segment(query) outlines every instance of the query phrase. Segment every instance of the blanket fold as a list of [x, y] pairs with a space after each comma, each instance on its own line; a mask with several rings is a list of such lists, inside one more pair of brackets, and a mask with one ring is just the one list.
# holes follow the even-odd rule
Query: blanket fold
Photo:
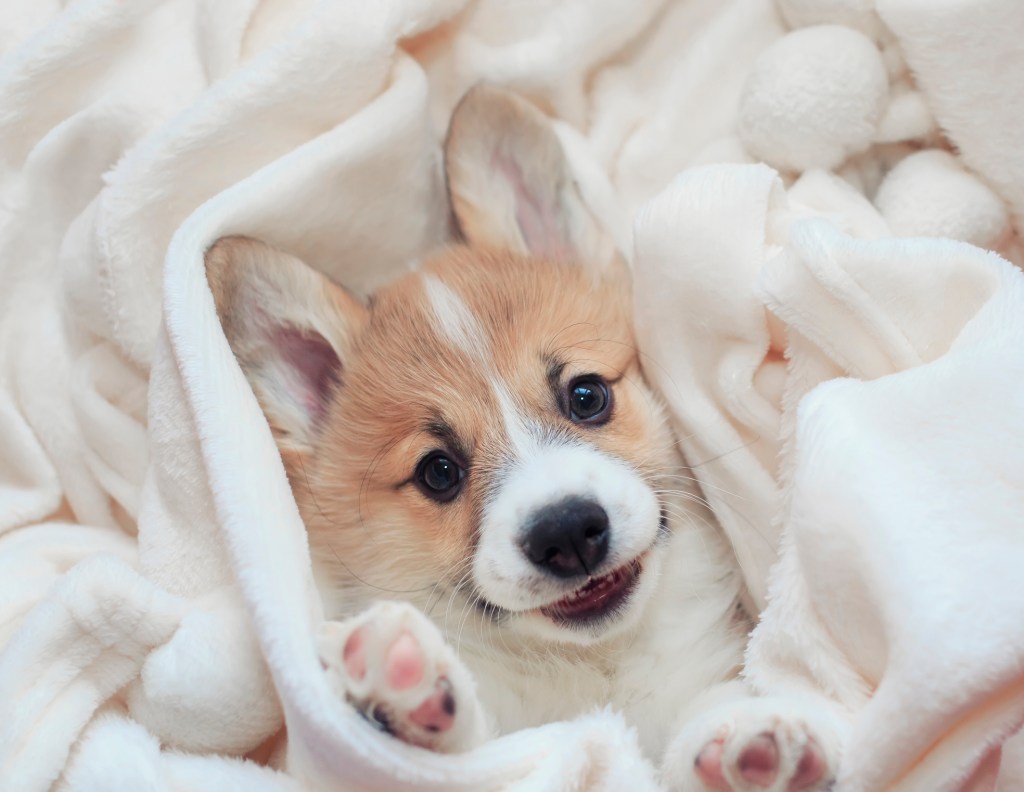
[[[325, 684], [312, 642], [322, 617], [304, 532], [269, 429], [221, 333], [203, 270], [203, 251], [224, 233], [253, 234], [298, 256], [363, 296], [449, 240], [439, 145], [452, 108], [469, 85], [486, 78], [516, 89], [551, 114], [583, 196], [635, 267], [638, 345], [649, 377], [665, 399], [690, 467], [734, 548], [746, 583], [747, 607], [764, 615], [750, 645], [745, 676], [762, 693], [798, 691], [841, 713], [850, 729], [839, 789], [961, 790], [995, 784], [1003, 741], [1024, 721], [1021, 561], [1021, 368], [1021, 220], [1022, 5], [1011, 0], [821, 0], [562, 0], [551, 2], [355, 0], [79, 0], [69, 3], [13, 1], [0, 6], [0, 574], [0, 784], [20, 791], [337, 790], [656, 790], [654, 769], [622, 717], [608, 710], [500, 738], [467, 755], [437, 756], [397, 743], [366, 726]], [[287, 754], [265, 767], [245, 758], [287, 726]], [[1016, 779], [1007, 744], [999, 789]]]
[[[1017, 637], [1022, 604], [1019, 568], [1024, 559], [1017, 517], [1024, 505], [1019, 448], [1001, 442], [1021, 423], [1023, 275], [1008, 262], [967, 245], [925, 240], [855, 240], [787, 206], [779, 180], [763, 167], [714, 167], [690, 171], [650, 205], [637, 224], [638, 307], [662, 317], [682, 300], [703, 310], [678, 312], [673, 337], [685, 337], [691, 317], [718, 322], [729, 345], [697, 347], [652, 373], [681, 422], [681, 441], [709, 486], [708, 499], [723, 499], [715, 489], [728, 480], [733, 500], [717, 510], [733, 541], [760, 542], [742, 529], [758, 523], [755, 508], [778, 518], [785, 533], [781, 560], [770, 577], [769, 602], [749, 648], [745, 675], [764, 693], [817, 691], [844, 708], [852, 725], [840, 783], [842, 789], [961, 789], [983, 759], [1024, 723], [1024, 646]], [[757, 436], [761, 456], [718, 427], [753, 429], [764, 398], [751, 360], [764, 359], [769, 327], [762, 305], [784, 324], [787, 379], [775, 402], [789, 431]], [[706, 308], [743, 294], [748, 318], [760, 328], [743, 339], [747, 362], [736, 350], [736, 318]], [[782, 488], [760, 492], [754, 485], [776, 453], [783, 455]], [[641, 322], [638, 327], [650, 350], [665, 342], [662, 333]], [[715, 218], [730, 218], [730, 244], [723, 247]], [[685, 276], [670, 293], [668, 270]]]

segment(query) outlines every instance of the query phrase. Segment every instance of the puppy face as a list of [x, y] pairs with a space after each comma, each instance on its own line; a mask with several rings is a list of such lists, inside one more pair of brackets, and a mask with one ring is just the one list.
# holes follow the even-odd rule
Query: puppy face
[[557, 140], [542, 116], [519, 99], [481, 87], [464, 99], [454, 118], [445, 155], [453, 209], [469, 246], [442, 251], [411, 274], [378, 292], [367, 307], [296, 260], [250, 240], [224, 239], [208, 253], [208, 274], [225, 332], [274, 429], [327, 591], [351, 607], [379, 597], [412, 600], [452, 632], [469, 622], [534, 638], [590, 644], [635, 624], [657, 575], [666, 514], [657, 493], [675, 461], [671, 438], [658, 404], [642, 380], [632, 332], [629, 275], [614, 259], [613, 247], [579, 199]]

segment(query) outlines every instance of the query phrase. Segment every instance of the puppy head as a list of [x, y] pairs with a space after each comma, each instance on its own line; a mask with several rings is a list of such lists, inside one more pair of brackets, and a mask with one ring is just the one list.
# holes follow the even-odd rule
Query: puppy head
[[295, 259], [252, 240], [229, 238], [216, 243], [207, 256], [209, 278], [225, 333], [275, 433], [328, 593], [338, 592], [349, 606], [379, 596], [411, 600], [455, 632], [468, 622], [533, 638], [590, 644], [634, 624], [653, 585], [666, 527], [658, 490], [675, 461], [671, 438], [656, 400], [643, 382], [632, 336], [629, 273], [580, 197], [555, 134], [542, 114], [516, 97], [482, 86], [470, 92], [455, 112], [446, 147], [446, 168], [454, 216], [468, 244], [441, 252], [363, 304]]

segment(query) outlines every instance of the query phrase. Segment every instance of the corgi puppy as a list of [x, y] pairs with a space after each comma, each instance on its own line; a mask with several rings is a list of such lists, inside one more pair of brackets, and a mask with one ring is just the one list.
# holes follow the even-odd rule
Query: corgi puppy
[[554, 130], [545, 116], [525, 100], [492, 87], [477, 86], [454, 112], [444, 152], [451, 212], [464, 244], [442, 250], [364, 302], [298, 260], [249, 238], [222, 238], [207, 254], [208, 279], [226, 337], [266, 414], [307, 528], [318, 582], [330, 618], [320, 642], [323, 662], [340, 695], [380, 728], [409, 743], [440, 751], [465, 751], [491, 736], [579, 715], [605, 705], [623, 712], [671, 790], [809, 790], [826, 788], [835, 770], [838, 739], [824, 715], [796, 700], [751, 698], [737, 678], [749, 623], [739, 606], [741, 583], [734, 559], [685, 466], [658, 398], [646, 384], [632, 328], [630, 271], [580, 195]]

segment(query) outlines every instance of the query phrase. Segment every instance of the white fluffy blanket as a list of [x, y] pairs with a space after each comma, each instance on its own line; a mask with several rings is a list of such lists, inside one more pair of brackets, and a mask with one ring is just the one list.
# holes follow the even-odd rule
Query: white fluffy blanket
[[[692, 465], [737, 551], [754, 605], [767, 607], [749, 650], [747, 675], [758, 689], [822, 694], [847, 714], [850, 728], [840, 790], [947, 790], [993, 788], [1003, 740], [1024, 722], [1024, 284], [1017, 231], [1024, 220], [1024, 5], [1016, 0], [476, 0], [6, 0], [0, 7], [0, 789], [9, 790], [476, 790], [655, 789], [654, 775], [620, 718], [607, 712], [502, 738], [467, 756], [438, 757], [404, 746], [371, 730], [331, 695], [313, 651], [313, 628], [320, 616], [302, 526], [267, 426], [220, 332], [201, 265], [204, 248], [223, 233], [252, 233], [296, 253], [356, 290], [367, 293], [445, 238], [438, 141], [455, 100], [479, 78], [511, 85], [553, 112], [585, 195], [635, 261], [639, 339]], [[244, 760], [285, 722], [301, 776]], [[1000, 789], [1024, 787], [1023, 774], [1004, 756]]]

